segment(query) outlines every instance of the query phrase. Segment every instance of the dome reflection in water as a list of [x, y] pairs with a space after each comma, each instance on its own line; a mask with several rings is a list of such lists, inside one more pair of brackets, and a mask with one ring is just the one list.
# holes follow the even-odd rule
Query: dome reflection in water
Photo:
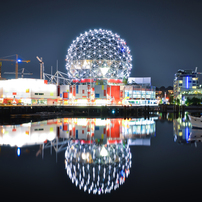
[[12, 147], [16, 147], [16, 151], [17, 157], [24, 156], [25, 152], [25, 148], [38, 145], [35, 156], [45, 158], [50, 154], [52, 155], [52, 149], [56, 153], [55, 157], [57, 163], [57, 154], [64, 151], [65, 163], [65, 167], [70, 180], [79, 188], [91, 194], [104, 194], [116, 189], [126, 181], [127, 182], [126, 178], [129, 176], [132, 163], [130, 147], [137, 146], [151, 146], [151, 137], [155, 136], [156, 130], [155, 120], [158, 117], [151, 117], [148, 119], [141, 118], [125, 119], [115, 119], [81, 118], [62, 118], [46, 120], [38, 122], [31, 122], [18, 125], [2, 125], [0, 128], [0, 146], [4, 147], [8, 146]]
[[70, 140], [65, 153], [65, 168], [70, 179], [78, 188], [93, 194], [102, 194], [109, 193], [113, 190], [116, 190], [119, 186], [123, 184], [130, 173], [131, 165], [132, 165], [131, 158], [130, 146], [135, 145], [150, 145], [150, 139], [146, 137], [155, 134], [155, 123], [153, 119], [145, 120], [141, 118], [139, 119], [132, 119], [128, 120], [120, 119], [110, 119], [105, 120], [97, 119], [76, 119], [71, 121], [67, 120], [67, 125], [70, 123], [69, 131], [71, 140]]
[[69, 144], [65, 153], [65, 161], [67, 172], [67, 174], [72, 181], [77, 186], [85, 191], [88, 191], [88, 193], [99, 194], [110, 193], [112, 189], [116, 190], [117, 188], [125, 182], [125, 178], [130, 174], [131, 162], [131, 155], [129, 146], [121, 140], [110, 141], [108, 140], [106, 144], [90, 140], [86, 141], [82, 140], [71, 140]]

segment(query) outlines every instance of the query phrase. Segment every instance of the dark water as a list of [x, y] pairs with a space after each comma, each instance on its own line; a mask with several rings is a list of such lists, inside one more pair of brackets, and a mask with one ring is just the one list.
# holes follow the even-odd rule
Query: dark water
[[[77, 186], [70, 179], [65, 168], [65, 152], [67, 145], [67, 141], [72, 134], [69, 133], [71, 120], [55, 120], [51, 123], [42, 122], [31, 125], [25, 125], [23, 130], [21, 126], [1, 126], [0, 143], [1, 147], [0, 154], [0, 192], [2, 197], [4, 197], [26, 201], [31, 200], [56, 200], [103, 200], [107, 199], [118, 200], [124, 200], [131, 199], [139, 201], [147, 201], [151, 200], [162, 201], [178, 200], [179, 201], [190, 200], [194, 201], [200, 196], [202, 185], [201, 186], [202, 176], [202, 147], [200, 140], [202, 134], [202, 130], [193, 130], [189, 122], [186, 117], [176, 119], [162, 120], [161, 117], [158, 119], [154, 119], [149, 123], [142, 121], [136, 119], [136, 127], [134, 127], [134, 122], [127, 127], [128, 132], [125, 131], [125, 137], [117, 137], [113, 139], [122, 139], [125, 145], [132, 139], [134, 145], [128, 145], [132, 155], [130, 173], [125, 179], [124, 183], [110, 193], [90, 194]], [[99, 129], [95, 123], [93, 132], [91, 128], [90, 134], [94, 133], [94, 143], [102, 145], [102, 141], [107, 141], [107, 134], [101, 137], [94, 131]], [[40, 138], [31, 141], [28, 137], [37, 132], [39, 128], [44, 128], [44, 134], [41, 133], [41, 137], [45, 137], [40, 144]], [[60, 131], [57, 144], [54, 138], [43, 143], [46, 139], [45, 134], [58, 136], [58, 129]], [[85, 133], [89, 132], [77, 122], [76, 125], [77, 130], [80, 126], [81, 137], [87, 137]], [[13, 142], [20, 138], [25, 139], [24, 143], [28, 145], [15, 146]], [[21, 131], [22, 137], [15, 138], [15, 132]], [[118, 127], [121, 128], [126, 123], [120, 122]], [[55, 145], [55, 149], [50, 146], [51, 140]], [[117, 131], [124, 134], [123, 129]], [[132, 131], [129, 130], [132, 124]], [[113, 130], [114, 134], [118, 132]], [[85, 122], [87, 120], [80, 120]], [[19, 142], [15, 145], [22, 143]]]

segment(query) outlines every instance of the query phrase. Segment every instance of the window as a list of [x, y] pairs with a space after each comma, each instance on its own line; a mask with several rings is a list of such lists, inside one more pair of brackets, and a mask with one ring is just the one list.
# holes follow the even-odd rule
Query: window
[[45, 130], [43, 128], [39, 128], [37, 129], [33, 129], [36, 131], [40, 131]]
[[35, 93], [35, 95], [44, 95], [44, 93]]

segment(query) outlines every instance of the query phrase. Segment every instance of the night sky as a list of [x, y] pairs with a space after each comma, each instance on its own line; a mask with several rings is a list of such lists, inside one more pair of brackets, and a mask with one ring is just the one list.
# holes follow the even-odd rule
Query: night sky
[[[197, 66], [199, 72], [202, 72], [202, 6], [202, 0], [110, 0], [87, 0], [89, 1], [81, 0], [80, 1], [74, 0], [59, 1], [51, 0], [3, 0], [0, 6], [0, 57], [16, 54], [19, 54], [21, 59], [31, 60], [29, 64], [23, 63], [19, 64], [19, 69], [24, 68], [26, 72], [33, 72], [32, 78], [39, 78], [39, 63], [35, 56], [43, 57], [45, 65], [45, 72], [50, 73], [52, 65], [55, 73], [56, 67], [56, 60], [59, 60], [59, 70], [65, 72], [65, 58], [68, 48], [74, 39], [82, 33], [91, 29], [107, 29], [120, 35], [127, 43], [130, 48], [133, 59], [133, 68], [131, 74], [134, 77], [152, 77], [152, 85], [159, 87], [172, 85], [174, 76], [178, 69], [193, 69]], [[2, 73], [15, 71], [15, 64], [10, 62], [3, 62]], [[13, 78], [16, 76], [2, 74], [2, 77]]]

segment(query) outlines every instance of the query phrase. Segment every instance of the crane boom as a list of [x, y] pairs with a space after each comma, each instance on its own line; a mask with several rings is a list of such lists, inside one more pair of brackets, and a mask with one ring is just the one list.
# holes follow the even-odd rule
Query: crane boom
[[41, 57], [41, 59], [40, 59], [37, 55], [36, 57], [41, 64], [43, 62]]
[[[1, 59], [0, 57], [0, 61], [7, 61], [16, 62], [16, 60], [12, 59]], [[31, 61], [29, 60], [18, 60], [18, 62], [26, 62], [27, 63]]]
[[21, 62], [26, 62], [27, 63], [31, 61], [29, 60], [24, 60], [18, 59], [18, 54], [14, 55], [16, 56], [16, 59], [6, 59], [0, 58], [0, 61], [7, 61], [16, 62], [15, 74], [16, 80], [18, 77], [18, 63]]

